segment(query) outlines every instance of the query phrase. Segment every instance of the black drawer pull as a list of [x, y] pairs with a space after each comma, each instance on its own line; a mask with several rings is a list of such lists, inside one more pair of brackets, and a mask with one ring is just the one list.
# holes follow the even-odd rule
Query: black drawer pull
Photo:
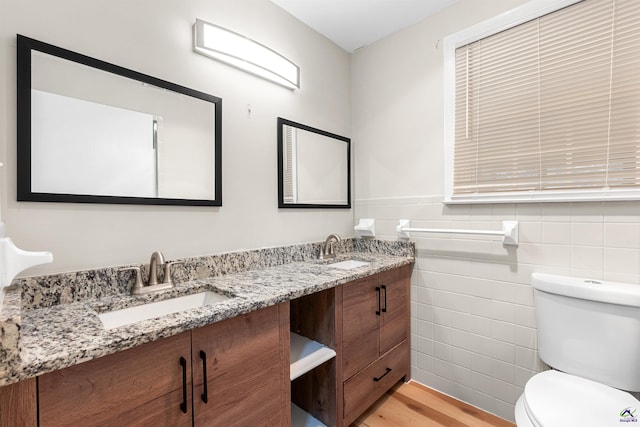
[[204, 403], [208, 403], [208, 394], [207, 381], [206, 354], [205, 352], [201, 350], [200, 352], [200, 356], [202, 360], [203, 368], [203, 393], [201, 396], [202, 400]]
[[392, 369], [390, 368], [386, 368], [386, 370], [384, 374], [379, 377], [374, 377], [373, 380], [374, 382], [378, 382], [379, 381], [392, 371]]
[[376, 315], [379, 316], [380, 316], [381, 312], [381, 289], [380, 287], [376, 287], [375, 289], [377, 293], [377, 308]]
[[181, 404], [180, 403], [180, 408], [183, 413], [187, 413], [187, 363], [185, 358], [184, 357], [180, 357], [180, 363], [182, 367], [183, 383], [182, 381], [183, 395], [183, 400]]
[[381, 287], [384, 292], [384, 307], [382, 308], [382, 312], [385, 313], [387, 312], [387, 289], [386, 285], [382, 285]]

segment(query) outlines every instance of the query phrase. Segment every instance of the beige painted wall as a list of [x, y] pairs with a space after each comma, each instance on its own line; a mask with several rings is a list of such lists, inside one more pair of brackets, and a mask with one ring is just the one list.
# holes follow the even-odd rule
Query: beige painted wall
[[[23, 276], [121, 264], [146, 262], [152, 251], [161, 249], [169, 259], [233, 250], [321, 240], [334, 231], [348, 237], [352, 234], [352, 210], [277, 210], [276, 118], [280, 116], [341, 135], [351, 135], [350, 56], [338, 47], [266, 0], [91, 0], [0, 0], [0, 160], [7, 165], [0, 170], [0, 194], [2, 214], [9, 235], [19, 247], [28, 250], [51, 250], [54, 255], [54, 264], [29, 269]], [[223, 101], [223, 204], [222, 208], [190, 207], [159, 207], [16, 202], [16, 60], [16, 33], [37, 39], [221, 97]], [[302, 89], [291, 91], [192, 52], [191, 27], [197, 17], [244, 34], [278, 51], [301, 66]]]
[[545, 368], [537, 354], [535, 311], [530, 279], [534, 271], [640, 284], [640, 202], [543, 203], [521, 204], [443, 205], [443, 71], [442, 38], [524, 3], [520, 0], [463, 0], [430, 18], [355, 53], [352, 61], [353, 145], [355, 149], [356, 179], [355, 218], [375, 218], [378, 237], [393, 240], [397, 239], [395, 228], [399, 219], [410, 219], [412, 226], [434, 228], [499, 229], [501, 220], [520, 220], [520, 245], [516, 248], [503, 247], [499, 239], [481, 236], [414, 234], [418, 258], [412, 276], [412, 378], [418, 381], [512, 421], [514, 404], [530, 376]]

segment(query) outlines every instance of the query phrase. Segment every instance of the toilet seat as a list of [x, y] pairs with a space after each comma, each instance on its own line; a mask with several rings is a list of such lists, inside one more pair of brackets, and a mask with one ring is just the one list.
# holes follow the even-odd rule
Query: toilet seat
[[640, 425], [634, 423], [640, 423], [640, 402], [629, 393], [586, 379], [560, 372], [551, 370], [537, 374], [528, 381], [516, 408], [516, 419], [526, 420], [518, 425], [531, 425], [537, 427], [575, 426], [588, 427], [600, 427], [630, 425]]

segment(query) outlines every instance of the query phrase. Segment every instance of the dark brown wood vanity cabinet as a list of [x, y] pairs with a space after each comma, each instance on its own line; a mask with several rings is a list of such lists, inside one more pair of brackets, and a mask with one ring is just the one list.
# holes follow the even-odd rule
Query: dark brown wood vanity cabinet
[[89, 426], [273, 426], [290, 424], [289, 357], [289, 303], [283, 303], [167, 338], [44, 375], [38, 378], [39, 425], [43, 427], [76, 425]]
[[193, 413], [195, 426], [290, 426], [289, 332], [289, 302], [192, 330], [192, 356], [194, 395]]
[[410, 266], [408, 265], [342, 285], [342, 351], [343, 425], [348, 426], [401, 378], [408, 382], [410, 374]]
[[316, 341], [336, 350], [336, 357], [328, 361], [292, 382], [291, 387], [292, 402], [328, 426], [347, 427], [389, 389], [403, 378], [408, 382], [410, 374], [410, 264], [291, 301], [291, 331]]

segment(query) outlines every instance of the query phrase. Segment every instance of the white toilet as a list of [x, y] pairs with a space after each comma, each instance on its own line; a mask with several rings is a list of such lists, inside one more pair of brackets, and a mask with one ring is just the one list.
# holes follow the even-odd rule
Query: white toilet
[[640, 402], [629, 393], [621, 390], [640, 391], [640, 285], [580, 279], [568, 277], [534, 273], [532, 277], [536, 314], [539, 357], [553, 369], [535, 375], [528, 382], [515, 407], [515, 418], [518, 427], [571, 427], [600, 427], [634, 425], [640, 426]]

